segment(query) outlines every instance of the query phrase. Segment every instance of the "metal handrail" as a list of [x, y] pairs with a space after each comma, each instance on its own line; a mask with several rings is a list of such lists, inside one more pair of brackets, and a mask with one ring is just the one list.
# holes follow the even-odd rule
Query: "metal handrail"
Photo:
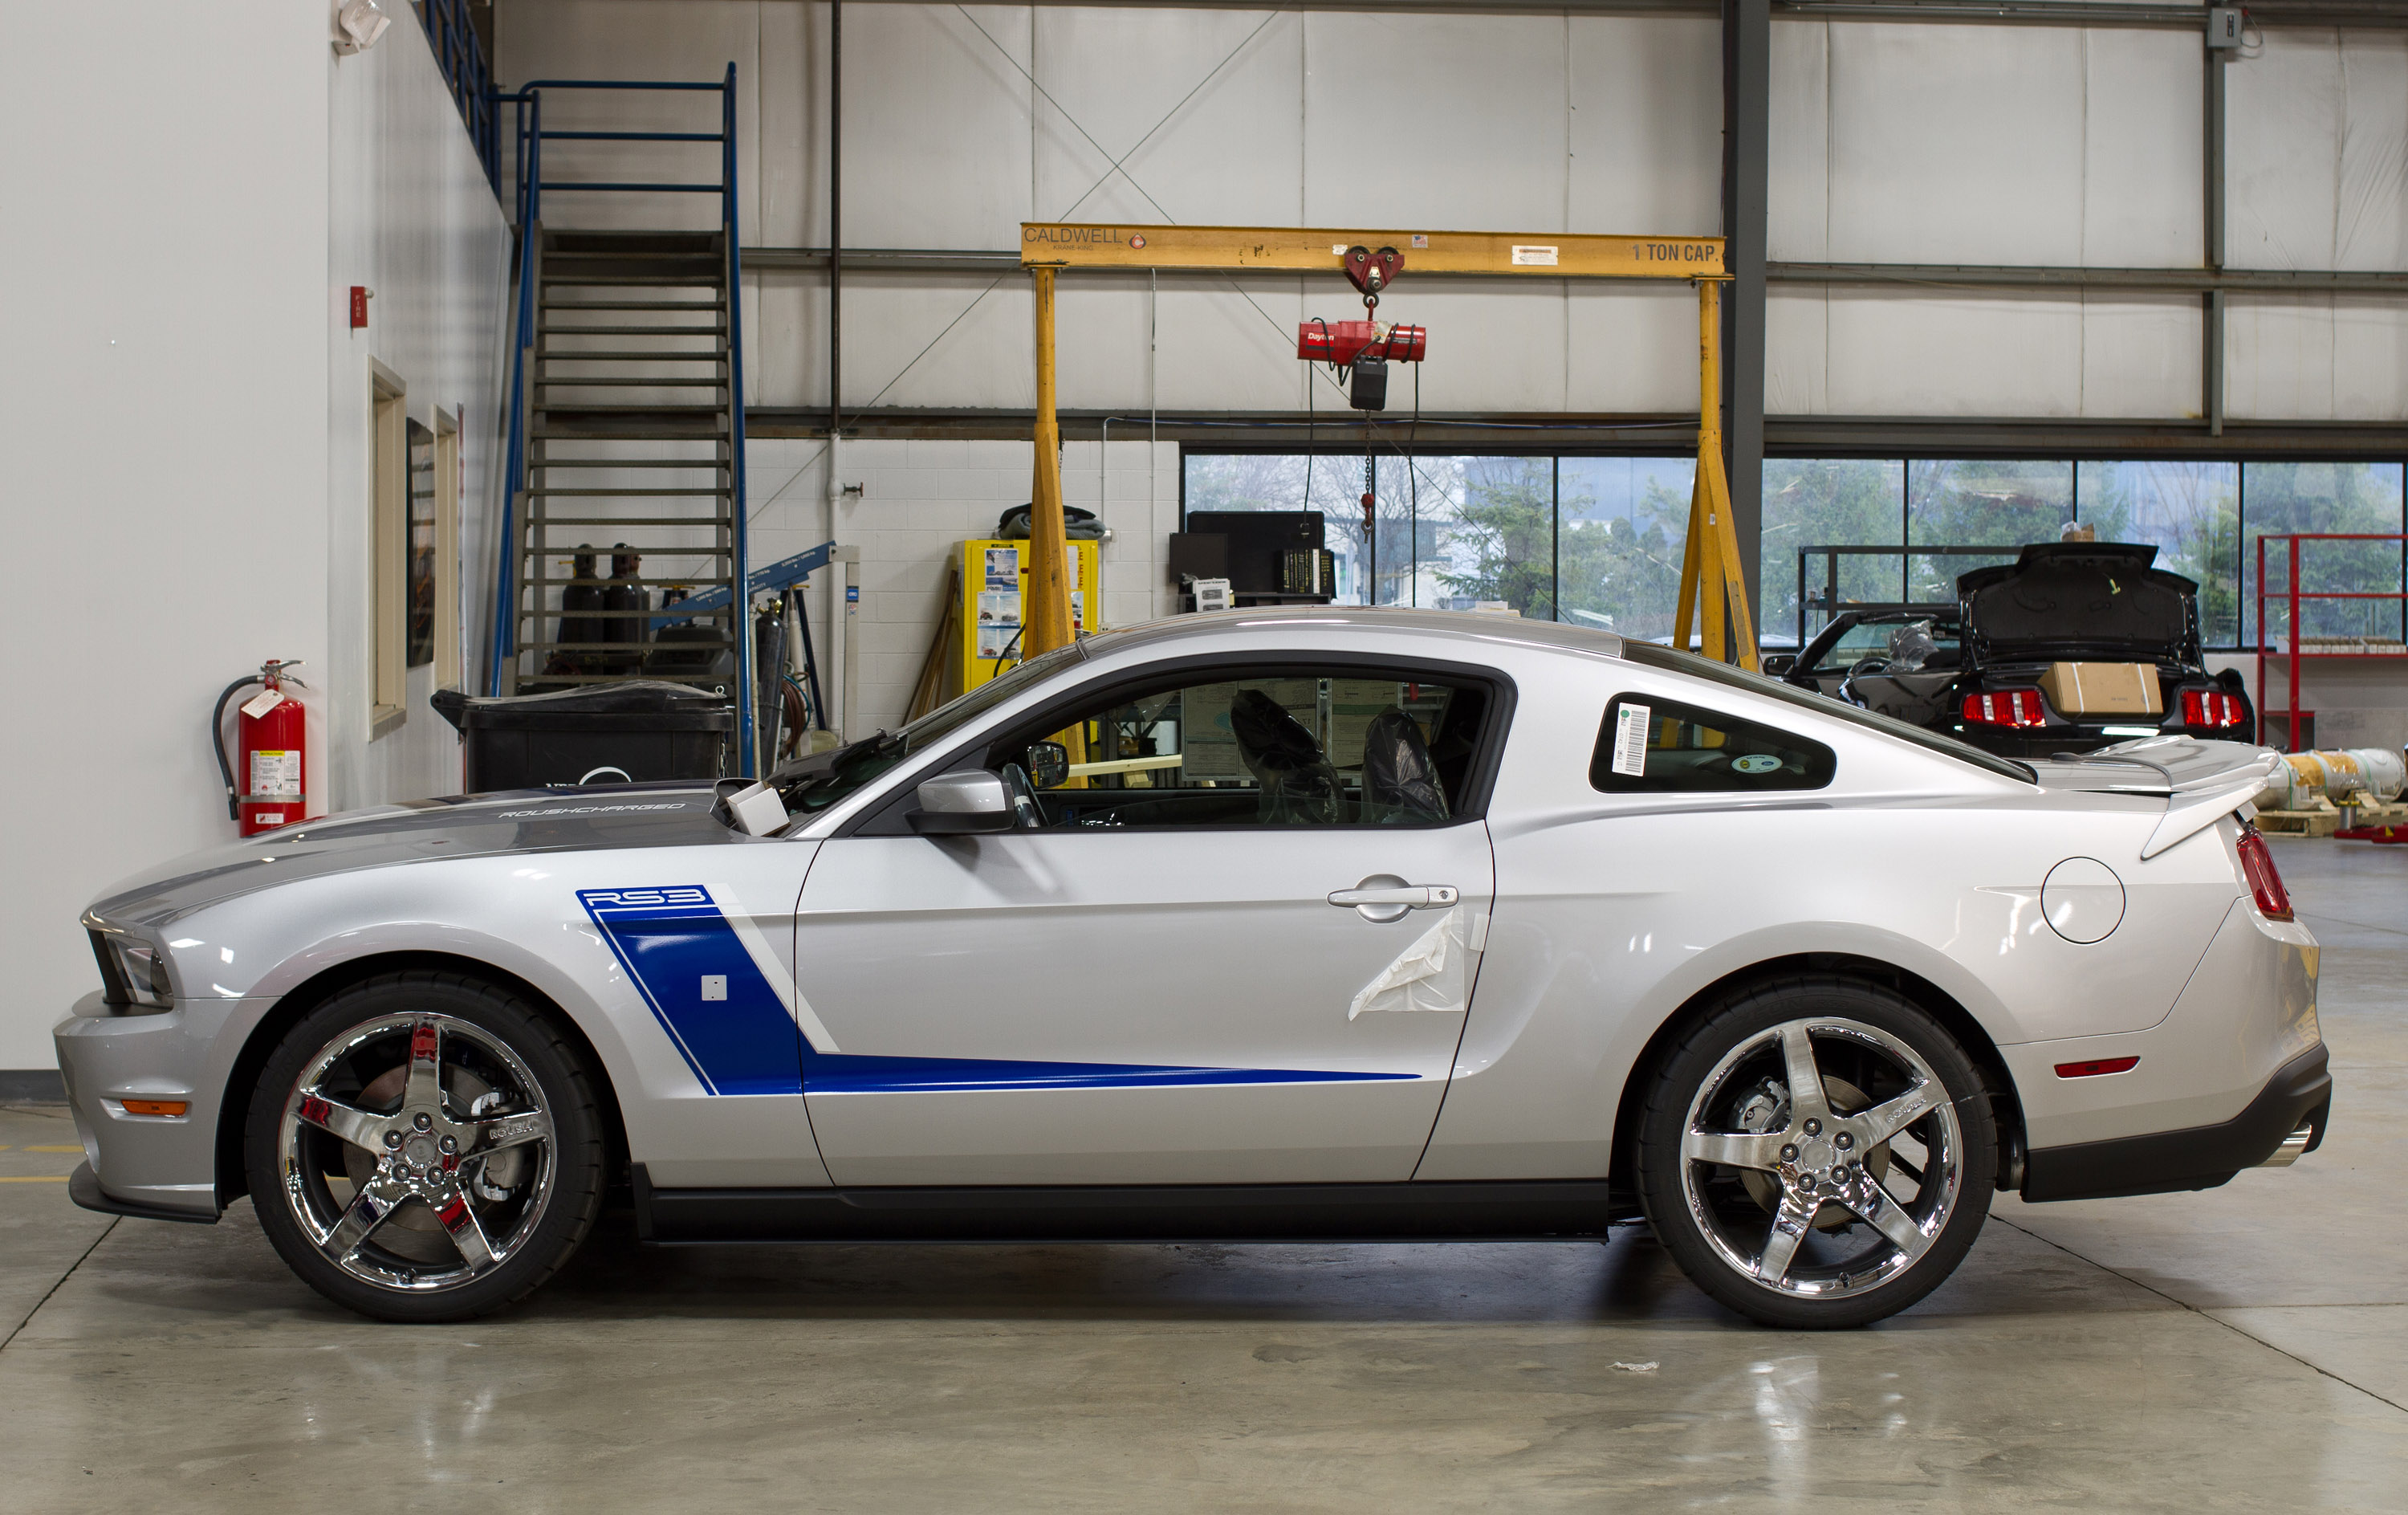
[[[2300, 692], [2301, 656], [2408, 656], [2408, 644], [2398, 654], [2314, 654], [2302, 652], [2299, 617], [2303, 600], [2389, 600], [2401, 602], [2408, 617], [2408, 571], [2403, 571], [2403, 588], [2394, 591], [2303, 591], [2300, 587], [2300, 543], [2304, 541], [2384, 541], [2401, 546], [2404, 570], [2408, 570], [2408, 533], [2269, 533], [2257, 538], [2255, 584], [2257, 678], [2257, 709], [2259, 722], [2258, 740], [2264, 743], [2271, 725], [2265, 697], [2269, 656], [2282, 659], [2287, 671], [2287, 702], [2284, 709], [2286, 750], [2298, 753], [2302, 747]], [[2286, 581], [2281, 592], [2270, 594], [2266, 585], [2267, 544], [2271, 541], [2286, 544]], [[2270, 600], [2286, 608], [2285, 645], [2271, 651], [2267, 612]]]
[[422, 0], [417, 8], [436, 61], [469, 136], [474, 152], [497, 196], [500, 193], [498, 101], [481, 45], [469, 20], [466, 0]]
[[[503, 103], [518, 106], [514, 140], [515, 200], [520, 238], [518, 296], [509, 395], [510, 420], [494, 624], [487, 683], [488, 695], [501, 694], [503, 669], [521, 650], [516, 636], [517, 503], [526, 491], [527, 401], [526, 368], [534, 343], [542, 193], [552, 191], [719, 193], [727, 261], [727, 336], [729, 358], [729, 425], [732, 502], [731, 583], [750, 584], [746, 523], [744, 386], [742, 359], [741, 263], [736, 107], [737, 68], [732, 61], [718, 82], [637, 80], [537, 79], [510, 92], [487, 94], [496, 111]], [[545, 140], [650, 140], [720, 143], [721, 179], [716, 184], [545, 180], [541, 147]], [[541, 124], [542, 94], [549, 90], [721, 93], [722, 125], [719, 133], [546, 131]], [[736, 645], [740, 772], [748, 777], [755, 772], [753, 681], [755, 674], [749, 593], [730, 608], [730, 635]]]

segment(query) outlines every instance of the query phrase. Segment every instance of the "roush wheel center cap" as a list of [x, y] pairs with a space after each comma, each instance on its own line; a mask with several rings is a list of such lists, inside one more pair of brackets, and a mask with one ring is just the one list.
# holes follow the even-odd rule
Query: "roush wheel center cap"
[[1815, 1171], [1830, 1168], [1838, 1159], [1836, 1149], [1827, 1138], [1810, 1138], [1799, 1144], [1799, 1155], [1796, 1165], [1803, 1170]]
[[440, 1157], [436, 1140], [429, 1134], [418, 1133], [410, 1136], [405, 1141], [402, 1150], [405, 1160], [410, 1166], [421, 1169], [428, 1169], [438, 1165]]

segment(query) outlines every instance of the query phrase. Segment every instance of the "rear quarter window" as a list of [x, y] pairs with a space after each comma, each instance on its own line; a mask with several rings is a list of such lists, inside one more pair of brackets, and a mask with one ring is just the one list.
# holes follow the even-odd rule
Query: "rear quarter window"
[[1789, 732], [1696, 707], [1642, 696], [1621, 695], [1609, 703], [1589, 769], [1594, 788], [1608, 793], [1741, 793], [1817, 789], [1831, 783], [1837, 761], [1829, 747]]

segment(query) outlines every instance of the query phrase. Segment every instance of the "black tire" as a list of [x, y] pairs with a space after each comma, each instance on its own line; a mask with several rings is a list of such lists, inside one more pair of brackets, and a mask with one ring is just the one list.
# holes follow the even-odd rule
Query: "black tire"
[[[1917, 1303], [1952, 1274], [1978, 1237], [1993, 1195], [1998, 1136], [1982, 1079], [1961, 1046], [1933, 1016], [1892, 991], [1861, 980], [1814, 974], [1754, 985], [1704, 1010], [1649, 1070], [1634, 1166], [1641, 1204], [1657, 1237], [1693, 1281], [1720, 1303], [1763, 1324], [1793, 1329], [1846, 1329], [1884, 1318]], [[1786, 1056], [1801, 1034], [1827, 1098], [1819, 1118], [1802, 1112], [1787, 1093], [1797, 1066]], [[1877, 1132], [1919, 1105], [1925, 1110], [1875, 1145]], [[1760, 1219], [1764, 1240], [1749, 1258], [1749, 1228]]]
[[[566, 1263], [591, 1233], [605, 1196], [605, 1125], [594, 1080], [580, 1048], [525, 998], [459, 973], [411, 972], [380, 975], [346, 988], [307, 1014], [284, 1034], [251, 1093], [245, 1130], [245, 1167], [261, 1228], [297, 1276], [333, 1302], [373, 1319], [406, 1323], [457, 1321], [500, 1310], [526, 1297]], [[415, 1148], [456, 1131], [469, 1146], [412, 1171], [427, 1185], [442, 1184], [475, 1212], [473, 1243], [446, 1235], [458, 1211], [422, 1193], [400, 1200], [338, 1258], [326, 1249], [342, 1240], [339, 1225], [324, 1243], [304, 1227], [346, 1219], [364, 1187], [386, 1183], [385, 1162], [408, 1162]], [[332, 1105], [337, 1119], [383, 1121], [392, 1134], [363, 1129], [356, 1143], [318, 1123], [329, 1106], [308, 1107], [299, 1083], [315, 1069], [322, 1092], [392, 1062], [396, 1043], [406, 1075], [421, 1045], [411, 1037], [418, 1027], [433, 1027], [438, 1118], [409, 1131], [404, 1094], [375, 1094], [391, 1072]], [[482, 1124], [489, 1133], [511, 1119], [529, 1123], [480, 1150], [462, 1104], [471, 1088], [494, 1098]], [[488, 1219], [512, 1227], [494, 1250], [481, 1228]], [[523, 1177], [509, 1190], [494, 1176], [505, 1161]], [[481, 1271], [467, 1261], [473, 1248], [488, 1248]], [[547, 1116], [548, 1132], [527, 1135]]]

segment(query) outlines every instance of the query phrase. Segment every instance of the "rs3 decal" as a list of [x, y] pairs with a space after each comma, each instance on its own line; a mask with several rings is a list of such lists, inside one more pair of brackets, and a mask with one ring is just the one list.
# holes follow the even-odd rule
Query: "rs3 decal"
[[748, 915], [724, 913], [703, 886], [582, 890], [578, 898], [707, 1093], [717, 1095], [886, 1093], [1390, 1081], [1415, 1078], [1410, 1074], [879, 1056], [841, 1053], [809, 1004], [785, 980], [785, 971]]

